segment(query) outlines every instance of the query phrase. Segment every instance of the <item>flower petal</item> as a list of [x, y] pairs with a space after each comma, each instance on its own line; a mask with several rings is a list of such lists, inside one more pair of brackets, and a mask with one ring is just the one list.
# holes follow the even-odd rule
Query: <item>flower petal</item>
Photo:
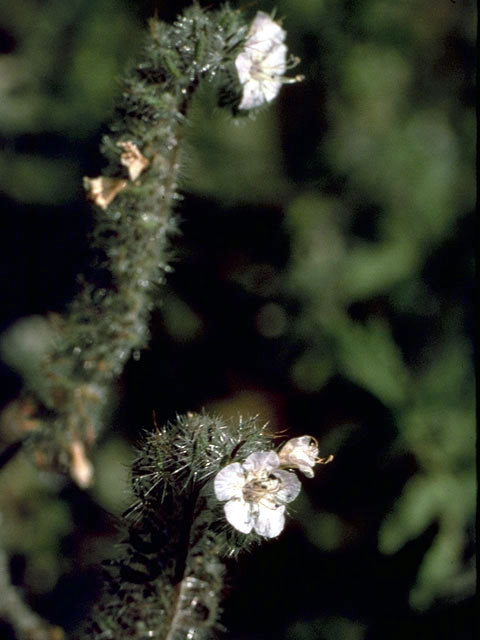
[[231, 525], [239, 531], [246, 534], [251, 533], [253, 526], [253, 521], [250, 504], [240, 499], [231, 499], [224, 505], [224, 509], [227, 520]]
[[279, 451], [280, 465], [286, 467], [297, 468], [308, 477], [312, 478], [314, 474], [312, 467], [316, 464], [318, 455], [318, 445], [315, 440], [310, 436], [306, 435], [300, 437], [289, 439]]
[[301, 489], [301, 483], [295, 474], [293, 473], [281, 470], [277, 470], [272, 473], [281, 480], [282, 484], [281, 488], [274, 494], [275, 500], [278, 504], [285, 504], [291, 502], [297, 497]]
[[285, 522], [285, 506], [280, 506], [274, 509], [258, 503], [258, 509], [254, 516], [254, 529], [259, 535], [268, 538], [277, 537], [283, 529]]
[[268, 52], [272, 47], [281, 43], [285, 40], [286, 35], [286, 31], [265, 12], [258, 11], [250, 27], [249, 33], [246, 44], [247, 47], [254, 47], [257, 51]]
[[245, 85], [250, 79], [250, 75], [252, 64], [252, 59], [251, 55], [247, 52], [241, 52], [235, 60], [235, 64], [236, 68], [239, 78], [240, 84]]
[[218, 500], [229, 500], [233, 498], [242, 498], [242, 490], [245, 483], [245, 476], [241, 463], [232, 463], [221, 469], [217, 474], [214, 481], [214, 488], [215, 494]]
[[264, 58], [262, 64], [262, 70], [265, 74], [281, 76], [286, 70], [287, 48], [283, 43], [275, 46]]
[[263, 102], [271, 102], [277, 95], [281, 87], [282, 83], [279, 79], [272, 78], [268, 78], [261, 83], [261, 94], [263, 97]]
[[265, 101], [261, 83], [254, 80], [249, 80], [244, 86], [243, 90], [242, 99], [239, 105], [239, 109], [247, 110], [261, 106]]
[[268, 472], [279, 467], [279, 458], [276, 452], [272, 451], [267, 452], [257, 452], [250, 454], [242, 464], [243, 469], [248, 472], [254, 474], [261, 472]]

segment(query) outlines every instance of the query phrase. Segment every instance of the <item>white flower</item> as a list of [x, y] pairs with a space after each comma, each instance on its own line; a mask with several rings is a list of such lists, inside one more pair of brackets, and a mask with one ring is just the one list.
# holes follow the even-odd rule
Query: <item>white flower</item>
[[239, 79], [243, 87], [243, 93], [239, 108], [246, 110], [261, 106], [264, 102], [269, 102], [275, 98], [279, 91], [282, 84], [285, 80], [283, 76], [287, 66], [287, 48], [284, 43], [286, 32], [266, 13], [259, 11], [256, 16], [250, 28], [244, 49], [235, 60], [235, 64]]
[[214, 488], [217, 499], [221, 501], [227, 501], [224, 507], [225, 514], [228, 521], [232, 526], [241, 532], [247, 534], [254, 530], [258, 535], [268, 538], [278, 537], [284, 526], [285, 518], [285, 505], [295, 499], [300, 491], [301, 485], [295, 474], [279, 469], [280, 459], [274, 451], [251, 453], [243, 463], [231, 463], [219, 471], [214, 480]]
[[314, 474], [313, 467], [316, 464], [328, 464], [333, 458], [333, 454], [325, 458], [318, 458], [319, 449], [316, 439], [308, 435], [299, 437], [293, 438], [285, 443], [280, 450], [278, 455], [281, 467], [296, 468], [309, 478], [313, 478]]
[[288, 440], [281, 448], [278, 455], [282, 466], [293, 468], [297, 468], [308, 477], [312, 478], [314, 476], [313, 467], [317, 461], [318, 453], [318, 445], [315, 439], [307, 435]]

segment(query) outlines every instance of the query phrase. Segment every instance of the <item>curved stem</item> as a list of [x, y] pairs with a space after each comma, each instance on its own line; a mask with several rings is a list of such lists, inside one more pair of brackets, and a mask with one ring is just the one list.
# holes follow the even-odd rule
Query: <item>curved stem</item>
[[79, 485], [88, 486], [93, 472], [88, 458], [103, 423], [112, 383], [132, 354], [145, 346], [149, 336], [148, 323], [158, 286], [163, 283], [169, 260], [168, 237], [176, 228], [176, 219], [172, 213], [176, 199], [182, 132], [191, 98], [202, 78], [218, 79], [223, 76], [228, 87], [231, 81], [225, 71], [245, 41], [246, 30], [239, 13], [225, 7], [216, 12], [206, 12], [195, 3], [171, 26], [152, 20], [143, 58], [126, 74], [110, 134], [105, 136], [102, 150], [108, 161], [103, 176], [85, 179], [89, 197], [95, 205], [95, 223], [92, 235], [94, 258], [93, 268], [80, 278], [80, 290], [64, 317], [50, 316], [48, 330], [51, 340], [37, 367], [23, 371], [27, 390], [14, 406], [19, 432], [30, 431], [29, 446], [39, 467], [68, 472]]

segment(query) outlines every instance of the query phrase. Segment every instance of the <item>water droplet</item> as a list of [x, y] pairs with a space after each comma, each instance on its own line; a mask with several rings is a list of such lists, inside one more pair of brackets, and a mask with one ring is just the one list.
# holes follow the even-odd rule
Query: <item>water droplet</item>
[[158, 220], [156, 216], [150, 214], [144, 213], [141, 215], [141, 219], [146, 229], [152, 229], [153, 231], [158, 224]]
[[122, 349], [118, 351], [117, 356], [120, 362], [123, 362], [127, 356], [128, 355], [126, 350], [124, 349]]
[[108, 218], [109, 216], [112, 220], [117, 221], [121, 218], [121, 212], [117, 209], [113, 209], [109, 211], [108, 212]]

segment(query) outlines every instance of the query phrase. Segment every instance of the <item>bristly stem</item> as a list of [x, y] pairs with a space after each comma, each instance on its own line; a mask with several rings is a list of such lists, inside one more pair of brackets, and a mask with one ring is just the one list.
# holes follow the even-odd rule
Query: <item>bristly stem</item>
[[189, 414], [147, 436], [138, 458], [132, 467], [132, 487], [137, 500], [125, 515], [124, 524], [126, 534], [120, 558], [110, 563], [109, 585], [86, 630], [86, 636], [95, 640], [116, 640], [156, 638], [160, 640], [205, 640], [219, 624], [220, 602], [222, 596], [224, 571], [223, 558], [234, 556], [261, 540], [255, 533], [246, 536], [239, 533], [226, 522], [222, 505], [214, 496], [213, 478], [222, 466], [235, 460], [237, 455], [244, 457], [254, 451], [272, 449], [272, 439], [255, 420], [240, 421], [234, 425], [204, 414]]
[[[178, 230], [174, 211], [182, 152], [181, 140], [192, 98], [199, 83], [209, 81], [216, 84], [219, 106], [229, 106], [234, 116], [254, 109], [274, 99], [283, 83], [287, 62], [286, 31], [268, 15], [260, 11], [249, 26], [240, 13], [227, 7], [207, 12], [195, 3], [170, 26], [153, 19], [142, 57], [125, 74], [109, 134], [104, 137], [101, 150], [107, 162], [101, 176], [84, 178], [84, 184], [95, 213], [91, 269], [79, 279], [79, 292], [63, 317], [26, 321], [23, 332], [42, 330], [41, 346], [27, 358], [16, 357], [27, 386], [9, 413], [15, 420], [22, 440], [40, 467], [66, 472], [82, 487], [90, 485], [93, 470], [88, 457], [101, 428], [112, 384], [130, 357], [144, 347], [148, 339], [149, 315], [169, 267], [168, 237]], [[276, 538], [284, 527], [286, 506], [300, 491], [300, 480], [285, 468], [299, 468], [310, 474], [315, 457], [308, 435], [287, 446], [288, 454], [273, 451], [272, 437], [252, 419], [232, 424], [206, 415], [190, 414], [148, 435], [132, 468], [132, 486], [136, 501], [123, 518], [124, 537], [119, 557], [109, 563], [108, 587], [88, 626], [86, 638], [97, 640], [206, 640], [218, 626], [224, 572], [223, 559], [234, 556], [265, 538]]]
[[96, 211], [92, 242], [94, 257], [92, 268], [79, 279], [80, 290], [63, 317], [53, 316], [48, 319], [47, 345], [35, 365], [23, 370], [26, 387], [13, 409], [20, 434], [30, 433], [29, 443], [39, 467], [69, 472], [78, 485], [87, 486], [93, 477], [88, 455], [102, 426], [112, 383], [133, 353], [145, 346], [149, 336], [148, 324], [150, 311], [159, 298], [159, 286], [163, 283], [170, 259], [168, 238], [179, 229], [173, 211], [178, 196], [177, 185], [182, 152], [181, 139], [189, 104], [197, 86], [203, 80], [217, 83], [223, 102], [226, 90], [239, 91], [231, 71], [235, 56], [245, 42], [247, 28], [240, 14], [227, 7], [211, 12], [205, 11], [195, 4], [169, 26], [153, 19], [142, 57], [125, 75], [115, 111], [115, 119], [103, 141], [102, 150], [108, 164], [100, 177], [85, 179], [86, 189]]

